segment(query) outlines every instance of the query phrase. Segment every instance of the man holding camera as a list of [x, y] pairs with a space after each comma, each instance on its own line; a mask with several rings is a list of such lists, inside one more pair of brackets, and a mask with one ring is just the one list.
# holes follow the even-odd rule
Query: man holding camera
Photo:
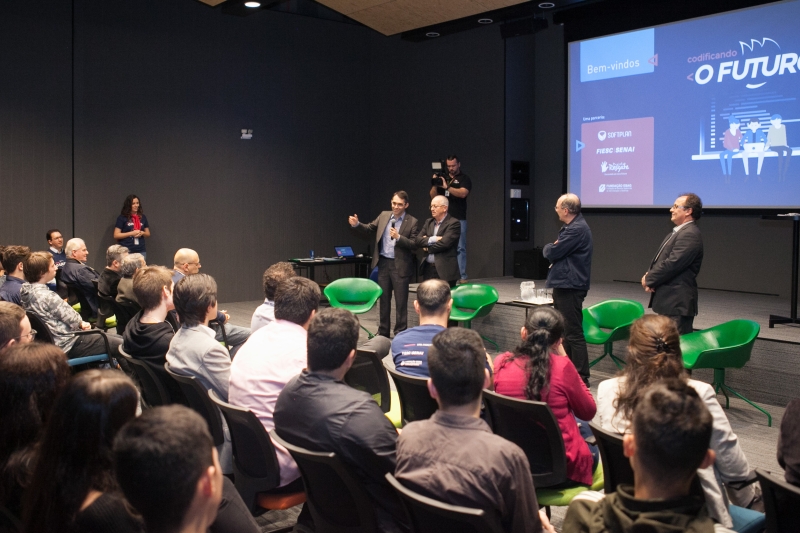
[[457, 249], [457, 258], [460, 274], [459, 284], [467, 283], [466, 262], [467, 203], [467, 198], [472, 187], [471, 179], [460, 171], [460, 161], [456, 155], [450, 155], [446, 157], [447, 175], [437, 174], [433, 175], [430, 195], [432, 199], [438, 196], [444, 196], [448, 198], [449, 202], [448, 214], [460, 222], [461, 231]]

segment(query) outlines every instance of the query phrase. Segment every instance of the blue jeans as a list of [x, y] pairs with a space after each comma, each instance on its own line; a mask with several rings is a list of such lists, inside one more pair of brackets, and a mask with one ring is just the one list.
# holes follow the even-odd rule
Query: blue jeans
[[466, 265], [467, 256], [466, 253], [466, 244], [467, 222], [466, 220], [460, 220], [461, 233], [457, 249], [457, 257], [460, 273], [460, 279], [467, 280]]
[[[723, 175], [731, 175], [732, 163], [732, 159], [734, 155], [734, 150], [725, 150], [720, 153], [720, 161], [722, 169]], [[726, 164], [725, 162], [727, 158], [727, 170], [726, 168]]]

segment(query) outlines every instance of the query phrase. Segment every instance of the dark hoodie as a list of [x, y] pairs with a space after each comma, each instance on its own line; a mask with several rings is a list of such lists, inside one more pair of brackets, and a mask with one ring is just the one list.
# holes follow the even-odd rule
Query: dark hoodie
[[123, 350], [134, 358], [145, 361], [162, 369], [166, 361], [165, 357], [174, 334], [172, 326], [166, 321], [155, 324], [146, 324], [139, 322], [144, 311], [140, 311], [128, 323], [123, 335]]

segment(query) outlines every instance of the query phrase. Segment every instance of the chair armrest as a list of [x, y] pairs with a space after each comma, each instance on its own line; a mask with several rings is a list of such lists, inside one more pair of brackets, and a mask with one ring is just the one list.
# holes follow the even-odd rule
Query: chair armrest
[[72, 333], [78, 336], [82, 336], [98, 334], [102, 336], [104, 343], [106, 351], [105, 353], [108, 355], [109, 359], [111, 358], [110, 349], [107, 336], [105, 332], [99, 329], [91, 329], [87, 330], [76, 331]]
[[742, 480], [736, 481], [726, 482], [725, 485], [735, 490], [740, 490], [756, 482], [757, 478], [755, 472], [755, 470], [751, 470], [746, 478]]

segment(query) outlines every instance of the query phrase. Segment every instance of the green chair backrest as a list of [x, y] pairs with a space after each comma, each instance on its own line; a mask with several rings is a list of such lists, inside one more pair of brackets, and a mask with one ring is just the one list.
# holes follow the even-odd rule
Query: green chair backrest
[[481, 317], [487, 315], [492, 309], [499, 299], [499, 295], [496, 289], [492, 286], [480, 284], [464, 284], [453, 290], [451, 294], [453, 299], [453, 306], [460, 309], [467, 309], [476, 310], [475, 318]]
[[681, 348], [686, 368], [741, 368], [749, 361], [753, 345], [760, 331], [759, 324], [750, 320], [737, 319], [714, 326], [708, 329], [695, 332], [681, 336]]
[[614, 329], [622, 325], [627, 325], [644, 315], [644, 307], [640, 302], [631, 300], [619, 299], [614, 299], [601, 302], [590, 307], [587, 310], [597, 323], [598, 327], [605, 329]]
[[347, 305], [362, 304], [376, 301], [382, 293], [382, 289], [378, 284], [371, 280], [366, 278], [341, 278], [334, 281], [325, 287], [324, 293], [330, 302], [332, 306], [336, 307], [339, 304]]

